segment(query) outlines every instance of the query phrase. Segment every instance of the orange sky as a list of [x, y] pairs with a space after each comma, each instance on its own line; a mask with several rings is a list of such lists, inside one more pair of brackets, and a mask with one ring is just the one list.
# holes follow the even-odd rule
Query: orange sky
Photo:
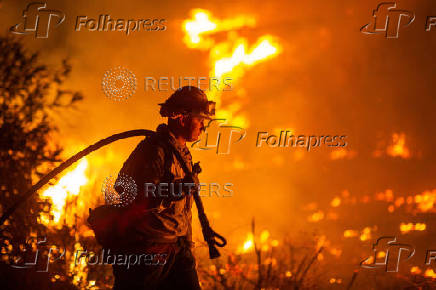
[[[36, 39], [31, 35], [21, 37], [29, 51], [40, 50], [41, 60], [55, 66], [65, 57], [70, 60], [73, 70], [65, 86], [82, 92], [86, 98], [76, 109], [65, 112], [56, 121], [60, 129], [60, 142], [70, 154], [78, 150], [77, 145], [86, 145], [118, 132], [139, 128], [152, 129], [165, 120], [159, 116], [157, 104], [169, 96], [168, 92], [144, 92], [144, 77], [208, 76], [210, 69], [208, 52], [188, 48], [183, 41], [182, 22], [189, 18], [191, 9], [200, 8], [210, 11], [214, 17], [224, 19], [247, 14], [256, 19], [256, 26], [236, 31], [252, 45], [262, 35], [269, 34], [277, 38], [283, 48], [280, 54], [247, 70], [232, 92], [223, 95], [223, 102], [230, 104], [237, 93], [242, 94], [243, 112], [251, 120], [246, 139], [233, 146], [230, 155], [221, 156], [210, 152], [193, 151], [194, 160], [200, 160], [203, 168], [202, 180], [210, 182], [234, 182], [234, 198], [205, 199], [205, 208], [216, 213], [213, 222], [220, 233], [231, 235], [240, 228], [248, 231], [251, 217], [256, 215], [260, 225], [282, 232], [306, 227], [306, 216], [300, 208], [313, 201], [326, 205], [344, 190], [348, 190], [354, 195], [374, 194], [389, 188], [400, 195], [415, 194], [435, 188], [435, 157], [434, 114], [436, 102], [434, 91], [436, 29], [427, 33], [424, 28], [427, 15], [436, 15], [435, 1], [400, 1], [400, 8], [415, 11], [416, 19], [410, 26], [401, 30], [399, 39], [387, 39], [380, 35], [365, 35], [358, 30], [369, 21], [378, 1], [258, 1], [220, 1], [214, 4], [203, 1], [166, 1], [162, 2], [126, 1], [47, 1], [49, 8], [66, 12], [66, 21], [51, 32], [48, 39]], [[348, 149], [355, 153], [350, 159], [331, 160], [329, 149], [314, 150], [308, 153], [289, 148], [256, 148], [255, 141], [257, 131], [273, 132], [278, 129], [291, 129], [300, 134], [317, 134], [348, 135]], [[167, 30], [159, 32], [135, 32], [127, 36], [121, 32], [74, 32], [74, 26], [78, 14], [98, 19], [99, 14], [110, 14], [114, 19], [166, 18]], [[126, 102], [114, 102], [105, 97], [101, 89], [101, 80], [106, 70], [121, 65], [134, 72], [138, 79], [137, 93]], [[99, 183], [106, 175], [116, 173], [140, 139], [119, 142], [97, 153], [103, 161], [95, 162]], [[0, 11], [1, 32], [6, 34], [10, 26], [19, 23], [27, 1], [2, 1]], [[386, 149], [391, 145], [394, 134], [404, 134], [410, 158], [388, 156]], [[375, 221], [363, 212], [360, 216], [362, 225]], [[226, 33], [214, 35], [217, 42], [227, 38]], [[233, 218], [230, 226], [226, 217]]]

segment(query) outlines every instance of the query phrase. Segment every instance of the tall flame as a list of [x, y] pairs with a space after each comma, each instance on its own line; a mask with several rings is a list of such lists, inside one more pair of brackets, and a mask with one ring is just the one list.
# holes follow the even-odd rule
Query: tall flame
[[[242, 104], [234, 98], [231, 105], [224, 107], [221, 106], [221, 99], [222, 91], [227, 89], [228, 83], [224, 80], [231, 80], [232, 86], [242, 77], [247, 69], [256, 64], [276, 56], [281, 51], [281, 46], [276, 42], [272, 36], [266, 35], [259, 37], [256, 43], [249, 47], [247, 39], [239, 36], [236, 31], [242, 28], [251, 27], [255, 27], [255, 18], [245, 15], [223, 20], [212, 18], [210, 11], [195, 8], [192, 12], [192, 18], [184, 21], [183, 26], [185, 33], [184, 41], [189, 48], [205, 50], [209, 50], [209, 58], [210, 66], [209, 77], [216, 78], [217, 82], [207, 93], [209, 99], [217, 102], [217, 118], [231, 120], [232, 125], [247, 128], [249, 125], [249, 120], [241, 111]], [[218, 32], [227, 32], [227, 40], [217, 43], [210, 36]], [[239, 94], [243, 98], [244, 91], [240, 89]]]

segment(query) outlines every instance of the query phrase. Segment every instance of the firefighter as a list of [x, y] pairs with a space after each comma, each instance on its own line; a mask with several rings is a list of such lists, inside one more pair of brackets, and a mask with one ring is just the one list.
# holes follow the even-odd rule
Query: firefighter
[[[192, 237], [192, 220], [191, 209], [193, 202], [193, 197], [183, 185], [185, 181], [185, 173], [179, 161], [168, 146], [174, 146], [180, 154], [189, 170], [193, 169], [192, 157], [186, 143], [198, 140], [201, 133], [205, 128], [204, 123], [205, 119], [211, 119], [215, 112], [215, 103], [208, 100], [206, 94], [198, 88], [193, 86], [185, 86], [174, 92], [161, 106], [160, 111], [161, 117], [168, 117], [168, 122], [158, 126], [155, 134], [142, 140], [124, 163], [119, 175], [130, 176], [135, 182], [137, 186], [137, 197], [119, 218], [118, 225], [120, 234], [119, 246], [113, 252], [122, 254], [121, 263], [117, 261], [113, 264], [114, 281], [114, 289], [200, 289], [194, 258], [191, 250], [193, 246]], [[183, 194], [151, 194], [145, 191], [145, 185], [154, 184], [157, 188], [162, 184], [180, 184], [182, 182]], [[195, 183], [199, 182], [195, 173]]]

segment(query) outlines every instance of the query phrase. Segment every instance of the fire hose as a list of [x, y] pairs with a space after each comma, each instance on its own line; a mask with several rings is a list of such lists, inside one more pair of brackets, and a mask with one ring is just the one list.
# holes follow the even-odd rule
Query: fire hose
[[[69, 158], [47, 174], [16, 200], [11, 207], [4, 212], [0, 219], [0, 227], [12, 215], [15, 210], [33, 194], [46, 184], [53, 178], [77, 161], [100, 148], [118, 140], [139, 136], [144, 136], [148, 137], [154, 134], [154, 131], [143, 129], [138, 129], [136, 130], [131, 130], [112, 135], [93, 144]], [[211, 227], [205, 213], [203, 204], [199, 195], [197, 187], [194, 188], [193, 195], [196, 205], [199, 219], [202, 229], [203, 236], [209, 247], [209, 253], [211, 260], [220, 256], [220, 254], [215, 246], [224, 247], [227, 242], [225, 238], [215, 232]], [[182, 165], [185, 172], [190, 173], [177, 150], [173, 147], [173, 152], [178, 160]], [[192, 174], [188, 177], [192, 178]], [[217, 241], [218, 238], [221, 242]]]

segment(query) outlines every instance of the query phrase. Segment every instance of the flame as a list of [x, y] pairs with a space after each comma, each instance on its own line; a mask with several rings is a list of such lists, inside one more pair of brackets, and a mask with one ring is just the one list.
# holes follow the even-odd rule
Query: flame
[[376, 194], [376, 200], [383, 201], [392, 202], [394, 199], [393, 191], [390, 189], [386, 189], [385, 192], [381, 192]]
[[[45, 191], [41, 193], [41, 197], [48, 198], [52, 201], [52, 209], [51, 213], [53, 216], [53, 220], [54, 224], [59, 225], [61, 217], [64, 212], [64, 208], [68, 199], [72, 196], [76, 196], [80, 193], [80, 188], [88, 183], [88, 179], [85, 172], [88, 167], [88, 160], [84, 157], [77, 165], [75, 168], [63, 176], [55, 185], [48, 187]], [[40, 217], [41, 222], [46, 225], [50, 225], [50, 219], [46, 214], [42, 214]]]
[[386, 255], [387, 254], [383, 251], [378, 251], [377, 253], [377, 257], [376, 258], [380, 259], [385, 257]]
[[[258, 243], [256, 243], [257, 248], [258, 247], [263, 251], [267, 251], [272, 248], [277, 247], [278, 247], [279, 243], [279, 241], [275, 239], [270, 239], [270, 232], [267, 230], [263, 230], [260, 235], [258, 241]], [[246, 238], [242, 245], [243, 246], [238, 247], [236, 253], [240, 254], [243, 253], [247, 253], [253, 250], [254, 250], [255, 246], [255, 241], [253, 233], [248, 233]]]
[[410, 152], [408, 148], [406, 147], [405, 143], [405, 134], [403, 133], [394, 133], [392, 137], [392, 145], [388, 146], [387, 150], [387, 154], [394, 157], [400, 157], [406, 159], [410, 157]]
[[415, 223], [417, 224], [411, 223], [401, 223], [400, 226], [400, 230], [403, 234], [412, 231], [425, 231], [426, 229], [426, 224], [424, 223]]
[[337, 278], [330, 278], [329, 283], [332, 284], [336, 284], [334, 283], [340, 284], [342, 283], [342, 279], [340, 278], [335, 279]]
[[360, 240], [363, 241], [369, 240], [371, 237], [371, 228], [369, 227], [365, 227], [362, 231], [362, 232], [360, 236]]
[[418, 274], [422, 273], [421, 269], [417, 266], [413, 266], [410, 271], [410, 272], [414, 274]]
[[186, 33], [184, 41], [189, 48], [208, 49], [214, 45], [215, 43], [212, 38], [204, 37], [214, 33], [239, 29], [245, 27], [253, 27], [255, 24], [255, 20], [253, 17], [245, 16], [240, 16], [230, 19], [222, 20], [216, 19], [211, 17], [211, 13], [209, 11], [201, 9], [194, 9], [191, 11], [192, 15], [192, 19], [184, 21], [183, 26]]
[[75, 256], [78, 252], [83, 251], [83, 247], [79, 242], [75, 242], [74, 247], [73, 256], [69, 265], [69, 274], [73, 276], [73, 280], [72, 281], [74, 285], [79, 286], [85, 281], [87, 281], [88, 273], [87, 264], [85, 260], [86, 259], [78, 259], [76, 262], [76, 258]]
[[292, 272], [290, 271], [286, 271], [285, 276], [287, 277], [291, 277], [292, 276]]
[[419, 195], [415, 195], [415, 202], [417, 205], [418, 209], [422, 211], [422, 212], [426, 212], [434, 209], [434, 207], [436, 200], [436, 189], [435, 189], [431, 191], [430, 190], [426, 191]]
[[375, 226], [373, 227], [365, 227], [359, 234], [359, 231], [349, 229], [344, 231], [344, 237], [347, 238], [355, 237], [359, 236], [359, 238], [361, 241], [365, 241], [371, 239], [372, 235], [372, 231], [376, 230], [377, 227]]
[[238, 249], [238, 253], [246, 253], [254, 249], [254, 237], [252, 233], [248, 233], [247, 237], [244, 243], [243, 244], [242, 248], [240, 248]]
[[371, 256], [367, 258], [363, 263], [363, 264], [368, 265], [374, 264], [374, 256]]
[[[217, 112], [217, 118], [231, 120], [232, 125], [247, 128], [249, 125], [249, 120], [241, 111], [242, 103], [234, 99], [232, 103], [226, 107], [221, 107], [221, 99], [222, 91], [226, 89], [225, 79], [230, 80], [232, 85], [244, 75], [246, 70], [260, 62], [270, 59], [280, 53], [281, 47], [273, 37], [269, 35], [264, 35], [258, 38], [257, 42], [250, 47], [246, 38], [238, 36], [236, 31], [243, 28], [254, 27], [256, 22], [253, 17], [244, 15], [222, 20], [218, 19], [212, 17], [210, 11], [199, 9], [191, 10], [192, 18], [184, 21], [182, 27], [185, 32], [184, 42], [190, 48], [205, 50], [209, 50], [209, 57], [210, 67], [209, 76], [216, 79], [217, 83], [207, 93], [209, 99], [216, 102]], [[227, 40], [218, 43], [210, 36], [219, 32], [227, 32]], [[239, 90], [235, 97], [245, 98], [244, 90]]]
[[424, 274], [425, 277], [429, 277], [435, 279], [436, 279], [436, 274], [433, 269], [427, 269]]

